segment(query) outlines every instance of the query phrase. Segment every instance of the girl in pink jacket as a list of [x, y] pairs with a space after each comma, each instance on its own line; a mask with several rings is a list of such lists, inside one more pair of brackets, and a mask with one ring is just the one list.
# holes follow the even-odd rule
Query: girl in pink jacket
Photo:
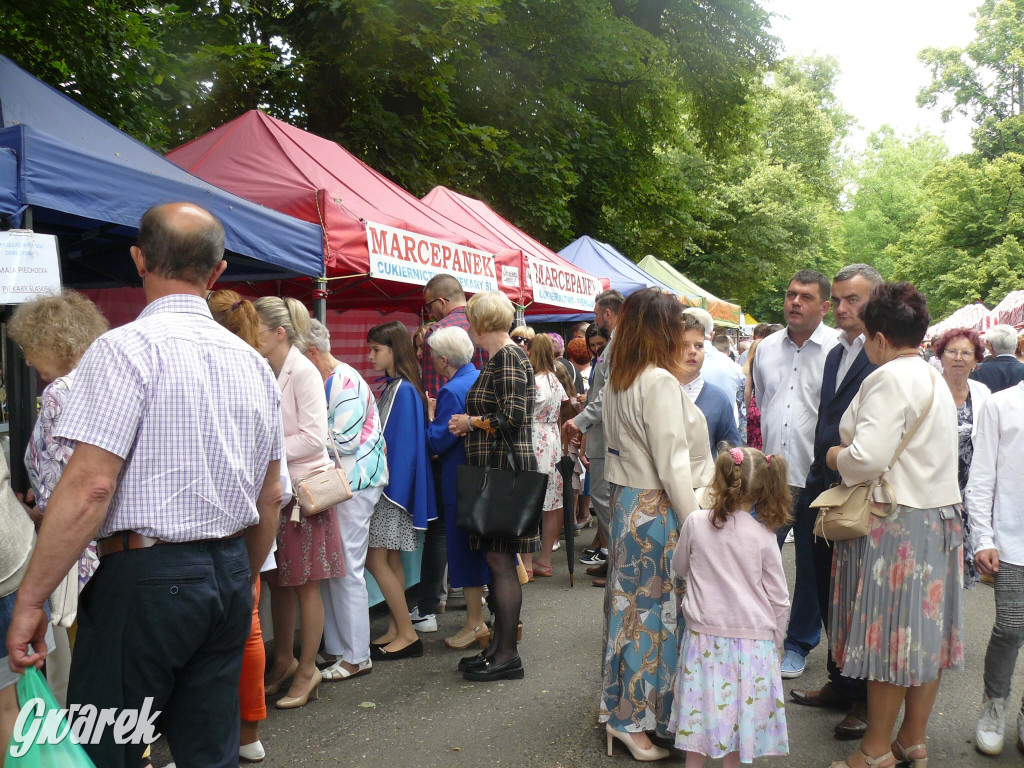
[[723, 759], [723, 768], [732, 768], [761, 756], [789, 754], [778, 648], [782, 647], [789, 614], [788, 590], [775, 531], [787, 521], [791, 498], [786, 479], [786, 465], [782, 456], [765, 456], [758, 449], [737, 447], [718, 455], [712, 488], [712, 509], [695, 511], [684, 520], [672, 562], [674, 572], [688, 583], [682, 606], [686, 627], [680, 649], [670, 726], [675, 733], [675, 746], [686, 752], [686, 768], [702, 768], [706, 756]]

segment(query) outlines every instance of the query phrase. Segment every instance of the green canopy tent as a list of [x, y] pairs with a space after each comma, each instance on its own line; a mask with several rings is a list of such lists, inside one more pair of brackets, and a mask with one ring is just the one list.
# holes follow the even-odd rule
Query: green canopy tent
[[689, 279], [666, 262], [659, 259], [652, 255], [647, 255], [640, 261], [638, 266], [654, 278], [678, 291], [681, 300], [688, 305], [704, 307], [712, 316], [716, 325], [731, 328], [739, 328], [742, 315], [739, 306], [718, 298]]

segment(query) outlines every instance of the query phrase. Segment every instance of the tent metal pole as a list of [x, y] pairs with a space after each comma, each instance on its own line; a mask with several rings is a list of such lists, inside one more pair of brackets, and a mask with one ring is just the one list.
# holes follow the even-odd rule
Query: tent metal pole
[[[9, 416], [10, 464], [11, 480], [13, 489], [18, 492], [25, 492], [30, 488], [24, 457], [36, 413], [36, 384], [35, 371], [27, 365], [22, 350], [7, 336], [5, 356], [7, 362], [6, 385]], [[31, 229], [33, 221], [32, 208], [30, 205], [24, 212], [22, 228]], [[15, 305], [7, 305], [4, 309], [4, 320], [8, 327], [16, 309]]]
[[326, 324], [327, 281], [322, 277], [316, 279], [313, 294], [313, 316], [322, 323]]

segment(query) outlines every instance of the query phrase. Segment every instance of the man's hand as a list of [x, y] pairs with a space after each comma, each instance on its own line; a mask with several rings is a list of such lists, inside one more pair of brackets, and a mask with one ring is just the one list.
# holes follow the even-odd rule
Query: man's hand
[[45, 635], [48, 621], [43, 606], [30, 606], [18, 596], [7, 636], [7, 648], [9, 655], [9, 666], [12, 672], [22, 674], [29, 666], [42, 667], [47, 654]]
[[570, 439], [577, 437], [582, 434], [580, 430], [573, 419], [568, 419], [563, 423], [562, 429]]
[[978, 551], [974, 555], [974, 563], [977, 570], [981, 575], [995, 575], [999, 570], [999, 558], [997, 549], [993, 548], [989, 548]]

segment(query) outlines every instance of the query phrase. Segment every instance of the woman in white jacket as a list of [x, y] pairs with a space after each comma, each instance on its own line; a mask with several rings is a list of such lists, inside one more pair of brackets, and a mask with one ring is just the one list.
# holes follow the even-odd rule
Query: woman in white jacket
[[676, 297], [648, 288], [627, 297], [620, 314], [610, 366], [610, 379], [604, 394], [603, 416], [607, 450], [605, 472], [611, 487], [611, 533], [606, 594], [608, 626], [603, 668], [603, 686], [600, 720], [606, 723], [610, 753], [613, 738], [621, 741], [638, 761], [666, 758], [670, 752], [652, 744], [648, 731], [667, 737], [681, 627], [677, 613], [683, 590], [670, 568], [681, 521], [699, 507], [694, 488], [709, 485], [713, 470], [705, 418], [683, 391], [680, 384], [683, 333], [682, 308]]

